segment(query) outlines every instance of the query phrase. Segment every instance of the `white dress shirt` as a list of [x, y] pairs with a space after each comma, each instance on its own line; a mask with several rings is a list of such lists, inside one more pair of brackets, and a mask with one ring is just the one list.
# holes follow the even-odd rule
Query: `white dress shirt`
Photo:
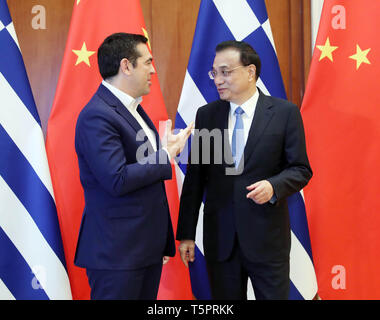
[[137, 121], [140, 125], [148, 138], [155, 152], [157, 149], [156, 136], [154, 132], [146, 123], [137, 111], [137, 106], [142, 102], [142, 96], [135, 99], [119, 89], [107, 82], [103, 80], [102, 84], [112, 92], [122, 103]]
[[[246, 145], [250, 129], [253, 119], [257, 103], [259, 96], [259, 92], [257, 88], [255, 94], [240, 106], [244, 111], [242, 118], [244, 130], [244, 145]], [[233, 131], [235, 124], [236, 120], [235, 111], [240, 105], [230, 102], [230, 109], [228, 122], [228, 126], [229, 140], [231, 146], [232, 144], [232, 139]]]

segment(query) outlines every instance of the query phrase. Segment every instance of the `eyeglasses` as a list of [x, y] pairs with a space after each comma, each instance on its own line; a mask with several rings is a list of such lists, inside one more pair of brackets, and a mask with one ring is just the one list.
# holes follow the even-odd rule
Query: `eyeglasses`
[[[243, 67], [247, 67], [245, 66], [238, 66], [234, 68], [229, 70], [221, 70], [220, 72], [223, 77], [227, 77], [230, 76], [233, 71], [237, 69]], [[211, 80], [214, 80], [218, 74], [218, 72], [216, 70], [212, 70], [208, 72], [208, 75]]]

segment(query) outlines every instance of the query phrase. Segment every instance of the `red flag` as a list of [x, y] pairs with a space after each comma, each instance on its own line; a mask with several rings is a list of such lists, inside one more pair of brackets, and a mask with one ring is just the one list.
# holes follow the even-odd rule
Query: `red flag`
[[304, 190], [314, 261], [321, 299], [380, 299], [380, 199], [379, 195], [380, 173], [380, 92], [379, 88], [380, 68], [380, 44], [377, 33], [380, 28], [380, 2], [371, 0], [349, 1], [325, 0], [306, 91], [301, 111], [304, 121], [309, 158], [314, 175], [309, 184]]
[[[83, 192], [79, 178], [79, 170], [74, 146], [75, 126], [79, 113], [93, 95], [102, 80], [98, 70], [97, 59], [97, 49], [106, 37], [115, 32], [125, 32], [147, 35], [142, 12], [139, 0], [75, 0], [74, 7], [63, 62], [53, 105], [48, 123], [47, 136], [47, 149], [62, 236], [71, 286], [74, 299], [88, 299], [90, 292], [85, 270], [77, 267], [73, 264], [76, 245], [84, 203]], [[190, 282], [187, 270], [180, 263], [179, 255], [169, 261], [164, 267], [158, 297], [160, 299], [192, 299]], [[159, 130], [159, 121], [166, 121], [168, 117], [156, 74], [152, 78], [151, 93], [143, 98], [143, 107]], [[174, 227], [177, 223], [178, 203], [178, 193], [175, 175], [173, 167], [173, 179], [165, 183]]]

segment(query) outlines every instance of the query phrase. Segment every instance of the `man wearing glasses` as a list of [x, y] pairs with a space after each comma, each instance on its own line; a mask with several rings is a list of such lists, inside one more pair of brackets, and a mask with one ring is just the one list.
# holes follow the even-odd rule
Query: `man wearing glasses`
[[[303, 188], [313, 175], [307, 158], [303, 125], [298, 107], [288, 101], [264, 95], [255, 85], [260, 74], [261, 62], [255, 50], [247, 43], [235, 41], [225, 41], [216, 46], [216, 55], [209, 76], [214, 82], [219, 94], [220, 99], [198, 109], [195, 125], [196, 129], [181, 197], [180, 208], [177, 231], [177, 240], [181, 241], [179, 248], [182, 259], [186, 266], [194, 260], [195, 235], [200, 205], [205, 199], [203, 229], [203, 242], [213, 299], [247, 299], [247, 280], [251, 280], [256, 299], [287, 299], [290, 285], [289, 275], [290, 229], [287, 197]], [[206, 130], [228, 132], [222, 135], [222, 143], [215, 147], [216, 139], [209, 139], [211, 146], [207, 149], [209, 162], [204, 161], [204, 143], [195, 143], [205, 137], [198, 134]], [[223, 153], [222, 163], [216, 161], [218, 151]], [[194, 157], [194, 152], [202, 156]]]

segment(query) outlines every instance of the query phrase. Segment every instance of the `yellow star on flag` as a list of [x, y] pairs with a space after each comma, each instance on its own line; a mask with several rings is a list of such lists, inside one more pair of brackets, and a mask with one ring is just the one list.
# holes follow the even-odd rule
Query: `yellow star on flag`
[[75, 66], [82, 62], [86, 63], [89, 67], [90, 65], [89, 57], [93, 55], [96, 52], [94, 51], [88, 51], [86, 45], [84, 41], [81, 50], [72, 50], [77, 56], [77, 60]]
[[321, 54], [319, 60], [320, 61], [326, 57], [332, 61], [333, 61], [333, 59], [332, 52], [336, 50], [339, 47], [335, 46], [331, 46], [330, 42], [329, 37], [328, 37], [324, 45], [317, 45], [317, 47], [320, 51], [321, 49]]
[[151, 50], [150, 42], [149, 38], [148, 33], [145, 28], [142, 28], [142, 30], [144, 34], [144, 35], [148, 40], [147, 45], [148, 43], [149, 50]]
[[81, 0], [77, 0], [77, 4], [78, 6]]
[[356, 60], [356, 70], [358, 70], [361, 64], [364, 63], [371, 64], [367, 57], [367, 55], [371, 49], [371, 48], [368, 49], [363, 51], [359, 46], [357, 43], [356, 48], [356, 54], [353, 55], [348, 58], [350, 58], [354, 60]]

